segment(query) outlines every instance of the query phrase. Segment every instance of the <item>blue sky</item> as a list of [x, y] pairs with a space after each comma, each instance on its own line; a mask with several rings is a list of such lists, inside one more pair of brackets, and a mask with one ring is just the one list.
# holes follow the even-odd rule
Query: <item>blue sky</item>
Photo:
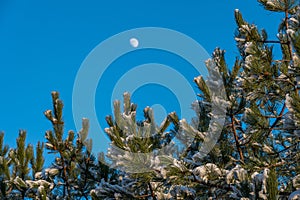
[[[50, 92], [54, 90], [59, 91], [65, 104], [64, 115], [66, 130], [75, 129], [72, 113], [72, 93], [74, 81], [81, 64], [86, 57], [99, 43], [116, 34], [130, 29], [142, 27], [162, 27], [176, 30], [189, 36], [201, 44], [210, 55], [216, 46], [226, 50], [227, 63], [232, 64], [238, 52], [235, 46], [234, 37], [235, 24], [234, 19], [234, 9], [240, 9], [245, 19], [252, 23], [256, 23], [260, 28], [264, 28], [268, 31], [270, 39], [275, 39], [277, 28], [281, 15], [265, 11], [255, 0], [224, 0], [206, 1], [192, 0], [188, 1], [170, 0], [161, 0], [143, 1], [139, 0], [123, 1], [119, 0], [105, 1], [93, 0], [84, 2], [74, 0], [57, 1], [59, 0], [45, 1], [30, 0], [26, 1], [8, 0], [0, 0], [0, 7], [0, 112], [0, 130], [5, 131], [5, 143], [14, 146], [19, 129], [27, 130], [28, 142], [35, 144], [39, 140], [44, 142], [44, 134], [46, 130], [51, 129], [51, 125], [42, 114], [46, 109], [50, 109], [52, 105]], [[124, 65], [128, 71], [133, 65], [151, 62], [165, 63], [169, 65], [186, 65], [183, 61], [165, 52], [155, 51], [140, 51], [133, 55], [124, 56], [116, 61], [113, 65]], [[163, 94], [170, 97], [167, 103], [169, 111], [176, 102], [172, 97], [172, 93], [165, 88], [154, 86], [148, 90], [153, 93], [146, 93], [148, 85], [134, 93], [134, 100], [141, 109], [146, 105], [152, 105], [156, 103], [151, 96], [156, 91], [164, 90]], [[111, 112], [109, 105], [100, 103], [107, 94], [111, 94], [111, 89], [114, 82], [107, 82], [97, 91], [96, 100], [97, 116], [103, 125], [104, 117]], [[105, 75], [102, 81], [108, 81], [124, 71], [112, 66]], [[187, 77], [192, 81], [195, 76]]]

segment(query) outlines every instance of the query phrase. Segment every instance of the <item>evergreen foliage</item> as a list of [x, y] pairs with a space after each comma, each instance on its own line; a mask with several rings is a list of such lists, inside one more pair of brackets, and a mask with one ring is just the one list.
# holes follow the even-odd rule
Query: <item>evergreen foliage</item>
[[[108, 125], [105, 131], [112, 143], [108, 151], [109, 166], [103, 152], [96, 157], [91, 153], [92, 141], [88, 139], [89, 123], [88, 119], [82, 119], [82, 129], [77, 133], [71, 131], [64, 133], [63, 104], [57, 92], [52, 93], [53, 110], [44, 111], [46, 118], [51, 122], [53, 129], [46, 132], [45, 143], [38, 143], [35, 148], [31, 144], [26, 145], [26, 132], [21, 130], [16, 141], [16, 148], [10, 148], [4, 144], [4, 134], [0, 132], [0, 199], [177, 199], [270, 199], [300, 199], [300, 153], [299, 149], [300, 123], [300, 6], [292, 0], [258, 0], [259, 4], [269, 11], [282, 13], [283, 19], [278, 26], [277, 40], [270, 40], [266, 31], [246, 21], [239, 10], [234, 11], [237, 26], [235, 38], [240, 57], [236, 58], [234, 65], [229, 67], [226, 62], [224, 49], [216, 48], [206, 65], [209, 75], [207, 80], [200, 76], [193, 79], [199, 90], [199, 99], [191, 103], [196, 115], [191, 122], [179, 118], [175, 112], [169, 113], [163, 121], [157, 123], [154, 118], [153, 110], [147, 106], [144, 110], [144, 119], [140, 121], [136, 117], [137, 105], [131, 102], [130, 94], [124, 93], [123, 108], [120, 101], [114, 101], [114, 115], [105, 117]], [[55, 154], [55, 159], [49, 167], [44, 165], [43, 153]], [[216, 132], [221, 132], [215, 145], [211, 142]], [[274, 52], [274, 45], [279, 45], [281, 52]], [[224, 116], [226, 121], [218, 120]]]

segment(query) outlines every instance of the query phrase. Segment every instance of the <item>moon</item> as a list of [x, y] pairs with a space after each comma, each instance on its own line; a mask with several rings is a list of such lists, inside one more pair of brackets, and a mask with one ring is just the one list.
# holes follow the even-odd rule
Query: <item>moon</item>
[[129, 41], [131, 46], [135, 48], [137, 48], [139, 44], [139, 43], [138, 39], [134, 38], [131, 38], [130, 41]]

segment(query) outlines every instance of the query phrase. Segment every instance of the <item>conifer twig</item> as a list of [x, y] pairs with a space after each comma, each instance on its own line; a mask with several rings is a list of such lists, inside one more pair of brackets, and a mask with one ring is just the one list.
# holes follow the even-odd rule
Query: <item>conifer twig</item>
[[236, 145], [237, 149], [239, 153], [240, 159], [243, 163], [244, 162], [244, 158], [242, 150], [239, 143], [239, 139], [238, 138], [236, 129], [234, 121], [235, 121], [234, 118], [233, 114], [231, 114], [231, 125], [233, 132]]

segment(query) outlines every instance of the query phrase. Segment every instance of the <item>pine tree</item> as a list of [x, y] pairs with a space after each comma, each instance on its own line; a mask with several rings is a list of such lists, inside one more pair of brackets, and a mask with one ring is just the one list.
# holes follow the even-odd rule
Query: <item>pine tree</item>
[[[192, 106], [196, 113], [196, 118], [189, 124], [183, 119], [171, 118], [174, 127], [167, 129], [169, 124], [165, 124], [168, 120], [163, 121], [161, 128], [154, 123], [153, 112], [149, 107], [145, 109], [145, 120], [141, 122], [135, 120], [135, 105], [130, 103], [128, 94], [124, 94], [124, 111], [120, 112], [120, 102], [115, 102], [114, 119], [108, 116], [107, 120], [109, 127], [106, 131], [112, 142], [112, 146], [109, 152], [109, 157], [117, 168], [126, 171], [126, 181], [132, 183], [129, 188], [124, 187], [134, 198], [159, 199], [272, 199], [285, 198], [295, 190], [299, 188], [299, 116], [300, 100], [299, 95], [300, 51], [300, 32], [299, 28], [300, 8], [293, 0], [260, 0], [259, 2], [266, 10], [283, 13], [283, 19], [279, 26], [277, 40], [269, 40], [267, 33], [264, 29], [260, 31], [256, 25], [250, 24], [244, 20], [240, 11], [235, 9], [235, 16], [237, 27], [235, 38], [240, 54], [233, 67], [228, 67], [225, 60], [225, 51], [218, 48], [213, 52], [212, 58], [206, 62], [210, 77], [206, 82], [201, 76], [194, 79], [200, 91], [200, 99], [194, 102]], [[209, 125], [216, 115], [213, 111], [214, 102], [227, 106], [226, 113], [226, 119], [219, 140], [212, 150], [205, 157], [200, 151], [206, 137], [209, 137], [210, 129]], [[171, 143], [167, 138], [172, 139], [176, 138], [184, 144], [187, 135], [194, 135], [194, 140], [186, 147], [186, 151], [175, 154], [162, 155], [150, 154], [154, 157], [137, 156], [136, 152], [148, 153]], [[209, 88], [220, 88], [217, 79], [223, 80], [225, 98], [218, 99], [218, 92]], [[117, 190], [117, 186], [112, 186], [110, 191], [122, 199], [122, 192]], [[273, 45], [281, 46], [281, 52], [274, 52]], [[275, 60], [274, 54], [282, 54], [281, 59]], [[140, 169], [140, 173], [129, 173], [138, 170], [134, 167]], [[143, 167], [150, 168], [146, 173]], [[172, 112], [168, 117], [177, 115]], [[172, 150], [168, 152], [177, 152]]]
[[[21, 130], [14, 149], [4, 144], [4, 134], [0, 132], [0, 199], [162, 199], [266, 199], [270, 200], [281, 199], [295, 199], [300, 197], [300, 168], [299, 164], [300, 108], [300, 6], [292, 0], [257, 0], [267, 11], [282, 13], [283, 18], [278, 27], [277, 39], [270, 40], [266, 31], [246, 21], [238, 9], [234, 13], [237, 26], [235, 38], [240, 55], [235, 61], [233, 66], [228, 66], [225, 57], [225, 51], [217, 47], [206, 64], [209, 75], [206, 81], [201, 75], [193, 79], [199, 90], [199, 98], [192, 102], [192, 108], [195, 112], [195, 117], [189, 122], [178, 117], [175, 112], [169, 113], [163, 121], [157, 123], [154, 118], [154, 111], [147, 106], [144, 110], [144, 119], [139, 121], [136, 117], [137, 105], [131, 102], [130, 93], [124, 93], [123, 108], [120, 101], [114, 101], [114, 115], [105, 117], [108, 125], [105, 130], [111, 142], [107, 157], [102, 153], [96, 156], [91, 153], [92, 141], [88, 139], [89, 123], [88, 119], [82, 119], [82, 129], [77, 133], [71, 131], [64, 133], [63, 104], [57, 91], [52, 93], [53, 110], [44, 111], [46, 118], [51, 122], [53, 129], [46, 132], [45, 143], [38, 142], [35, 148], [30, 144], [26, 145], [26, 132]], [[55, 154], [55, 158], [50, 166], [44, 166], [43, 153]], [[275, 51], [274, 45], [280, 46], [280, 52]], [[217, 135], [217, 140], [215, 145], [214, 140]]]
[[[57, 199], [91, 199], [90, 191], [98, 185], [101, 179], [108, 181], [114, 178], [114, 170], [109, 169], [105, 164], [103, 158], [103, 154], [99, 154], [97, 162], [94, 155], [91, 155], [92, 141], [87, 138], [89, 123], [87, 119], [83, 119], [82, 128], [76, 136], [73, 131], [69, 131], [66, 137], [64, 136], [63, 105], [62, 101], [59, 98], [58, 92], [52, 92], [53, 111], [48, 110], [44, 113], [47, 119], [52, 123], [53, 131], [50, 130], [45, 133], [46, 144], [38, 142], [34, 156], [34, 147], [30, 144], [26, 145], [26, 131], [20, 131], [19, 136], [16, 141], [17, 145], [16, 148], [10, 148], [6, 144], [4, 147], [4, 133], [0, 133], [0, 170], [1, 188], [0, 199], [38, 199], [42, 200]], [[55, 154], [55, 161], [49, 166], [44, 166], [44, 145], [48, 153]]]
[[[0, 195], [1, 199], [17, 199], [34, 198], [38, 192], [37, 191], [38, 188], [40, 192], [44, 187], [48, 187], [50, 183], [39, 179], [34, 175], [41, 173], [44, 163], [44, 159], [42, 155], [44, 147], [43, 143], [38, 142], [36, 146], [36, 152], [34, 156], [34, 147], [30, 144], [26, 146], [25, 142], [26, 138], [26, 131], [20, 131], [19, 136], [16, 141], [17, 145], [16, 148], [9, 149], [8, 145], [3, 146], [4, 133], [1, 133], [0, 137], [1, 153], [0, 159], [1, 159], [0, 165], [1, 167], [1, 193]], [[37, 187], [32, 187], [33, 183]]]
[[53, 111], [48, 110], [44, 113], [47, 119], [52, 123], [53, 131], [50, 130], [46, 132], [45, 138], [47, 140], [45, 144], [47, 150], [51, 153], [57, 155], [52, 165], [44, 170], [43, 177], [44, 180], [51, 182], [52, 186], [49, 190], [45, 192], [45, 196], [49, 199], [90, 199], [90, 193], [92, 189], [94, 189], [101, 179], [107, 180], [110, 178], [109, 175], [114, 173], [100, 160], [103, 160], [103, 155], [99, 154], [97, 163], [95, 156], [91, 153], [92, 145], [92, 140], [87, 138], [89, 127], [89, 120], [84, 118], [82, 121], [82, 128], [76, 135], [73, 131], [69, 131], [66, 137], [64, 139], [64, 122], [62, 117], [63, 115], [63, 103], [59, 98], [58, 92], [52, 92]]

